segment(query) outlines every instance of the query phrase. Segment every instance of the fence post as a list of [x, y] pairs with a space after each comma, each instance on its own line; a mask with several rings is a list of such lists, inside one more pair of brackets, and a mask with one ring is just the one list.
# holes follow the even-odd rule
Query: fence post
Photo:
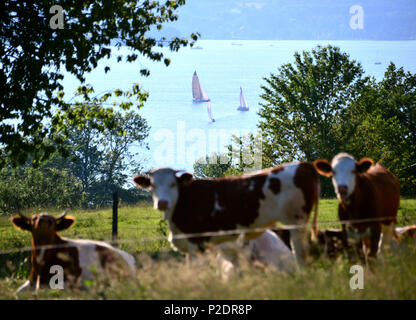
[[118, 207], [119, 199], [118, 194], [117, 192], [113, 192], [113, 207], [112, 226], [112, 240], [115, 241], [117, 240], [118, 236]]

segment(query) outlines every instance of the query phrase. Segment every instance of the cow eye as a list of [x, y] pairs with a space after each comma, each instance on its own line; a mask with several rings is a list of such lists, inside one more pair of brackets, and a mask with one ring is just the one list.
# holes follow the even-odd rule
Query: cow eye
[[171, 188], [175, 187], [176, 183], [174, 182], [173, 181], [170, 185], [170, 189]]

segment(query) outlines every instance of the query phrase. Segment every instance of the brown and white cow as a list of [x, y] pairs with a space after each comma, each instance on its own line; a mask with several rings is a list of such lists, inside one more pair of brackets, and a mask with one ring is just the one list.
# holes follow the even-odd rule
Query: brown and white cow
[[[181, 251], [192, 254], [198, 251], [204, 251], [208, 243], [218, 244], [223, 242], [236, 240], [237, 235], [181, 237], [180, 235], [241, 229], [264, 228], [274, 225], [277, 220], [287, 224], [294, 224], [304, 226], [290, 232], [298, 263], [302, 265], [307, 257], [308, 249], [306, 226], [313, 206], [317, 207], [320, 192], [319, 178], [312, 164], [308, 163], [291, 163], [239, 176], [208, 179], [194, 180], [192, 174], [185, 173], [177, 177], [177, 171], [169, 168], [162, 168], [151, 171], [148, 176], [140, 175], [133, 178], [138, 187], [151, 189], [154, 202], [154, 208], [164, 211], [170, 232], [169, 238], [172, 245]], [[262, 232], [253, 233], [246, 233], [246, 239], [258, 237]]]
[[412, 226], [399, 227], [395, 229], [395, 231], [394, 238], [399, 242], [408, 241], [412, 241], [416, 240], [416, 225], [410, 225]]
[[[343, 224], [344, 242], [351, 240], [361, 248], [363, 243], [368, 250], [368, 257], [376, 257], [379, 247], [380, 236], [382, 233], [382, 241], [380, 247], [382, 253], [389, 246], [394, 230], [400, 198], [400, 186], [397, 178], [381, 164], [374, 164], [372, 159], [364, 158], [357, 162], [352, 156], [346, 153], [340, 153], [333, 158], [331, 165], [326, 159], [316, 160], [314, 163], [315, 167], [320, 174], [327, 177], [331, 177], [337, 197], [339, 200], [338, 212], [340, 220], [351, 220], [351, 222], [347, 225]], [[362, 219], [374, 220], [359, 223], [352, 220], [364, 220]], [[346, 248], [349, 245], [344, 243]]]
[[52, 266], [58, 266], [62, 268], [63, 272], [65, 287], [73, 287], [84, 284], [84, 280], [92, 280], [94, 277], [92, 270], [105, 277], [119, 275], [125, 275], [129, 276], [135, 274], [135, 260], [131, 255], [123, 251], [117, 249], [104, 242], [88, 240], [71, 240], [59, 236], [56, 232], [68, 229], [74, 222], [76, 218], [63, 214], [57, 218], [44, 213], [34, 215], [30, 218], [21, 215], [13, 217], [11, 221], [15, 227], [32, 233], [32, 254], [31, 259], [32, 267], [29, 278], [18, 290], [18, 292], [28, 289], [37, 289], [41, 286], [49, 285], [51, 278], [56, 274], [50, 270]]
[[[325, 256], [329, 258], [336, 258], [342, 254], [345, 250], [343, 239], [343, 234], [342, 229], [320, 229], [316, 231], [314, 237], [309, 237], [310, 241], [310, 253], [313, 258], [318, 258], [322, 256]], [[291, 249], [290, 230], [284, 227], [280, 227], [276, 229], [272, 229], [287, 246]]]
[[248, 258], [248, 262], [252, 265], [276, 272], [281, 272], [290, 273], [296, 271], [296, 265], [295, 258], [291, 250], [280, 238], [277, 234], [270, 230], [267, 230], [258, 237], [241, 243], [237, 239], [237, 242], [228, 242], [217, 245], [215, 249], [217, 252], [217, 260], [219, 267], [219, 273], [224, 280], [228, 280], [236, 268], [239, 267], [241, 258]]

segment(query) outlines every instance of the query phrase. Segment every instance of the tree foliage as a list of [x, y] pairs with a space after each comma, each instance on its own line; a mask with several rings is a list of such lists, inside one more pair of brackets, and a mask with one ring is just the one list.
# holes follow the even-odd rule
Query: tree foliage
[[345, 115], [346, 119], [342, 132], [347, 132], [343, 142], [345, 149], [359, 157], [371, 157], [381, 162], [394, 173], [398, 176], [402, 186], [402, 194], [411, 196], [416, 194], [416, 166], [412, 166], [416, 161], [416, 74], [407, 73], [401, 68], [397, 69], [392, 62], [388, 67], [382, 80], [378, 83], [374, 81], [363, 91], [361, 95], [351, 106]]
[[[87, 119], [94, 118], [107, 119], [101, 124], [101, 129], [111, 128], [114, 122], [112, 108], [103, 108], [100, 103], [96, 108], [74, 109], [64, 101], [62, 91], [63, 69], [76, 76], [82, 84], [85, 79], [85, 74], [96, 68], [99, 62], [117, 52], [117, 47], [124, 45], [131, 49], [131, 53], [124, 57], [117, 55], [117, 61], [133, 62], [140, 56], [169, 65], [170, 60], [154, 48], [165, 45], [164, 40], [146, 36], [151, 28], [161, 29], [165, 23], [177, 20], [176, 9], [186, 2], [183, 0], [162, 2], [158, 1], [135, 1], [115, 0], [90, 1], [64, 0], [59, 2], [64, 14], [64, 29], [52, 29], [49, 24], [53, 15], [48, 12], [57, 1], [45, 0], [36, 2], [7, 0], [0, 5], [1, 12], [0, 19], [0, 109], [0, 168], [9, 163], [14, 166], [24, 164], [29, 157], [33, 160], [35, 165], [47, 159], [57, 150], [62, 154], [69, 154], [64, 143], [67, 126], [85, 124]], [[136, 83], [130, 91], [115, 90], [114, 95], [124, 97], [127, 101], [121, 106], [126, 109], [130, 108], [129, 98], [135, 98], [140, 106], [147, 96]], [[195, 41], [199, 35], [191, 34], [190, 39], [171, 39], [168, 43], [170, 50], [175, 51]], [[145, 76], [149, 75], [149, 70], [138, 67], [138, 73]], [[92, 88], [81, 86], [80, 94], [91, 92]], [[102, 102], [110, 97], [107, 94], [99, 98]], [[105, 66], [106, 73], [110, 70], [110, 66]]]
[[143, 159], [140, 155], [140, 148], [148, 148], [145, 140], [148, 136], [149, 128], [146, 121], [139, 115], [132, 111], [123, 113], [121, 112], [115, 112], [113, 116], [115, 123], [114, 127], [101, 131], [96, 128], [100, 128], [99, 120], [90, 118], [85, 126], [77, 127], [71, 127], [68, 133], [67, 147], [71, 152], [71, 157], [65, 159], [58, 157], [53, 165], [59, 167], [68, 169], [78, 178], [82, 185], [82, 191], [88, 195], [84, 206], [102, 206], [108, 204], [112, 199], [112, 192], [122, 190], [129, 177], [143, 169], [141, 163]]
[[82, 191], [81, 185], [75, 176], [66, 169], [60, 170], [56, 168], [46, 167], [34, 168], [30, 166], [23, 166], [19, 168], [3, 168], [0, 172], [0, 214], [17, 212], [29, 208], [33, 209], [42, 208], [64, 208], [79, 207], [83, 200], [84, 194]]
[[265, 139], [264, 156], [268, 158], [271, 163], [277, 163], [296, 160], [312, 160], [318, 157], [330, 157], [339, 151], [335, 133], [340, 123], [342, 111], [357, 97], [367, 79], [362, 79], [363, 71], [359, 63], [349, 58], [348, 54], [340, 52], [339, 48], [329, 46], [323, 48], [319, 46], [310, 52], [295, 53], [295, 60], [293, 64], [287, 64], [280, 67], [277, 74], [271, 74], [269, 78], [265, 78], [266, 84], [262, 86], [263, 92], [261, 96], [264, 102], [259, 113], [261, 119], [259, 125]]
[[[267, 85], [262, 86], [263, 92], [261, 96], [264, 102], [259, 113], [260, 117], [259, 127], [263, 135], [263, 160], [268, 166], [295, 160], [313, 161], [319, 158], [331, 159], [338, 152], [349, 152], [357, 159], [365, 156], [381, 162], [399, 177], [402, 187], [402, 195], [415, 196], [416, 166], [412, 166], [416, 161], [416, 121], [416, 76], [396, 68], [394, 64], [389, 65], [383, 79], [379, 82], [372, 78], [364, 77], [361, 65], [335, 47], [330, 46], [323, 48], [319, 46], [310, 52], [295, 53], [295, 63], [281, 66], [277, 73], [265, 79]], [[323, 196], [333, 195], [332, 187], [328, 179], [321, 179]]]
[[231, 167], [231, 162], [227, 154], [218, 154], [214, 153], [210, 156], [206, 156], [202, 158], [196, 160], [193, 166], [195, 178], [216, 178], [225, 176], [227, 172]]

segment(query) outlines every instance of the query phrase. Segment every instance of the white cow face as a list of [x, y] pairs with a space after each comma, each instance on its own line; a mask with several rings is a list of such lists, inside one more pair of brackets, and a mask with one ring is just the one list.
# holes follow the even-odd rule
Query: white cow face
[[347, 200], [355, 190], [356, 180], [356, 175], [367, 171], [373, 163], [372, 159], [363, 158], [358, 162], [350, 155], [345, 153], [341, 153], [333, 158], [331, 164], [325, 159], [317, 160], [313, 163], [319, 174], [329, 177], [332, 176], [332, 180], [337, 197], [341, 202]]
[[163, 211], [167, 211], [175, 207], [179, 196], [180, 188], [186, 185], [192, 181], [193, 175], [189, 173], [184, 173], [178, 177], [177, 176], [178, 171], [168, 168], [160, 168], [150, 172], [149, 176], [139, 175], [133, 178], [133, 180], [138, 187], [147, 189], [152, 191], [152, 193], [154, 208]]

